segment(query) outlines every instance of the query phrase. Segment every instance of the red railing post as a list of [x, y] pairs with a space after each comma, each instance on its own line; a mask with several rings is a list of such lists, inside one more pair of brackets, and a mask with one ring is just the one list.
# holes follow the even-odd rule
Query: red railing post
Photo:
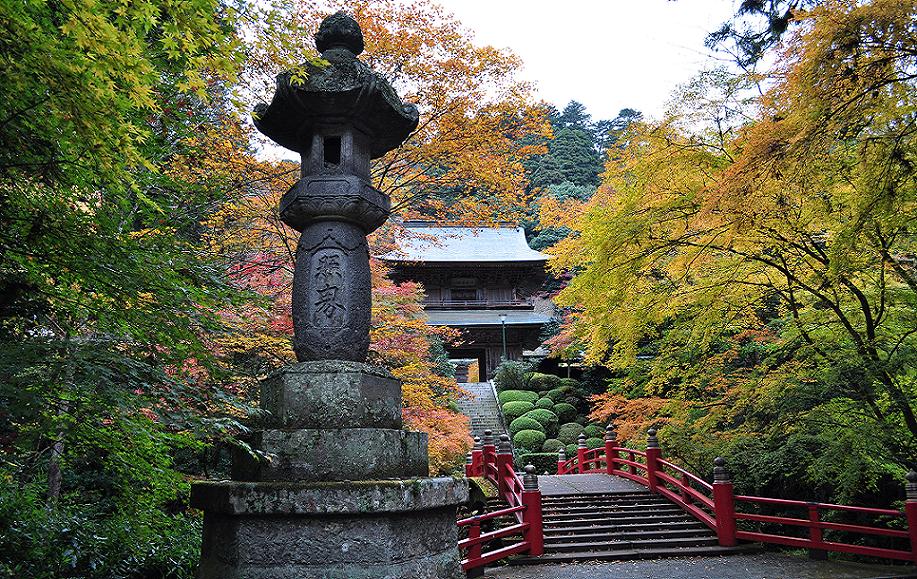
[[472, 468], [473, 476], [482, 476], [483, 454], [483, 449], [482, 442], [480, 437], [474, 437], [474, 445], [472, 449]]
[[557, 474], [559, 475], [566, 474], [564, 470], [564, 466], [567, 459], [566, 458], [565, 449], [563, 446], [558, 450], [557, 467]]
[[[484, 433], [482, 444], [483, 461], [482, 462], [482, 474], [485, 478], [490, 479], [490, 467], [491, 465], [495, 466], [496, 454], [496, 448], [494, 441], [492, 430], [487, 429]], [[497, 480], [491, 480], [496, 484]]]
[[917, 472], [911, 469], [907, 474], [905, 514], [906, 514], [909, 535], [911, 548], [912, 561], [917, 565]]
[[[469, 547], [467, 557], [468, 562], [471, 563], [478, 561], [482, 555], [482, 544], [478, 543]], [[469, 527], [468, 534], [468, 539], [476, 539], [480, 537], [481, 532], [480, 522], [476, 516], [475, 518]]]
[[613, 449], [617, 446], [616, 434], [614, 430], [613, 425], [609, 423], [606, 428], [604, 440], [605, 446], [606, 473], [610, 475], [614, 474], [614, 461], [616, 457], [616, 453]]
[[526, 507], [523, 513], [523, 521], [530, 525], [525, 533], [525, 539], [529, 545], [529, 555], [538, 556], [544, 554], [544, 542], [542, 517], [541, 494], [533, 465], [527, 465], [524, 470], [522, 503]]
[[714, 514], [719, 545], [728, 547], [737, 545], [736, 534], [735, 503], [733, 484], [725, 467], [725, 461], [722, 457], [718, 457], [714, 460], [713, 483]]
[[581, 433], [578, 438], [577, 457], [577, 472], [581, 474], [586, 472], [586, 457], [585, 457], [587, 449], [585, 434]]
[[497, 448], [496, 460], [498, 493], [501, 497], [504, 496], [508, 489], [506, 477], [506, 472], [507, 464], [511, 470], [513, 467], [513, 455], [512, 446], [508, 435], [504, 433], [499, 436], [499, 444]]
[[656, 476], [656, 472], [658, 468], [657, 460], [660, 456], [661, 452], [656, 435], [656, 430], [651, 428], [648, 431], [646, 455], [646, 475], [650, 491], [656, 492], [658, 481]]
[[692, 498], [688, 491], [691, 486], [691, 480], [687, 473], [683, 473], [681, 479], [683, 487], [681, 491], [681, 497], [685, 504], [691, 504]]
[[475, 476], [474, 474], [473, 457], [473, 453], [469, 452], [466, 456], [465, 467], [465, 476], [468, 478]]
[[[821, 528], [814, 526], [809, 526], [809, 539], [815, 545], [821, 545], [823, 541], [823, 534]], [[808, 553], [810, 559], [819, 560], [827, 560], [827, 551], [816, 548], [809, 548]], [[819, 515], [817, 505], [807, 505], [809, 522], [815, 523], [819, 523]]]

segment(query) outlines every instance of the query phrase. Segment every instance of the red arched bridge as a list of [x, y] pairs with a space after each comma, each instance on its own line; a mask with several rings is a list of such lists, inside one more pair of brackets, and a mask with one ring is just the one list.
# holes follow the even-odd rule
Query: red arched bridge
[[653, 429], [649, 431], [646, 451], [619, 446], [612, 426], [607, 427], [604, 448], [588, 449], [581, 435], [576, 456], [568, 458], [559, 452], [556, 475], [538, 477], [529, 465], [522, 476], [514, 470], [510, 439], [502, 434], [498, 445], [488, 430], [466, 460], [466, 477], [484, 477], [496, 486], [499, 497], [484, 514], [459, 520], [463, 569], [473, 576], [485, 566], [510, 556], [519, 562], [565, 562], [588, 559], [618, 559], [725, 553], [736, 551], [742, 544], [765, 543], [808, 549], [812, 557], [823, 558], [829, 551], [917, 563], [917, 471], [908, 473], [907, 500], [903, 511], [743, 495], [736, 495], [722, 458], [715, 459], [712, 483], [664, 459]]

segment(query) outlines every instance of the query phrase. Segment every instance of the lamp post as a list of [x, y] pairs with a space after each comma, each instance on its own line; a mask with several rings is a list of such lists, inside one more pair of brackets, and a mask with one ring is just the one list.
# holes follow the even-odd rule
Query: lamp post
[[502, 330], [502, 358], [505, 362], [507, 360], [506, 333], [506, 324], [507, 314], [500, 314], [499, 318], [500, 318]]

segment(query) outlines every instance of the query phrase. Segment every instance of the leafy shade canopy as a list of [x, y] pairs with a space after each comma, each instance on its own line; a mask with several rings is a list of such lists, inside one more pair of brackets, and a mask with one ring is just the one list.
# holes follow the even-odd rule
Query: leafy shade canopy
[[216, 312], [244, 297], [228, 285], [223, 265], [209, 258], [200, 243], [201, 218], [232, 191], [223, 175], [201, 169], [193, 175], [176, 171], [183, 159], [207, 157], [192, 138], [206, 126], [232, 142], [238, 128], [228, 113], [228, 85], [235, 81], [242, 55], [233, 25], [234, 9], [216, 0], [111, 1], [67, 0], [56, 2], [0, 2], [0, 82], [4, 95], [0, 102], [0, 491], [0, 548], [5, 554], [0, 574], [35, 577], [67, 576], [114, 577], [156, 572], [177, 577], [196, 549], [195, 540], [166, 540], [170, 532], [196, 538], [195, 518], [165, 508], [182, 500], [188, 488], [175, 457], [200, 453], [203, 441], [230, 436], [247, 410], [211, 339], [225, 328]]
[[[734, 81], [717, 82], [716, 100], [682, 99], [703, 107], [655, 124], [636, 124], [627, 136], [628, 145], [609, 161], [603, 186], [581, 212], [553, 217], [576, 233], [555, 245], [553, 267], [578, 273], [559, 299], [575, 309], [570, 348], [585, 347], [587, 359], [629, 370], [599, 402], [596, 419], [629, 413], [628, 401], [643, 400], [644, 409], [661, 408], [656, 420], [672, 419], [684, 437], [683, 451], [691, 456], [691, 440], [708, 449], [750, 436], [773, 448], [795, 444], [806, 449], [790, 472], [851, 492], [883, 475], [901, 476], [901, 465], [913, 465], [917, 427], [917, 271], [914, 267], [917, 208], [917, 85], [914, 69], [917, 9], [914, 1], [876, 0], [869, 2], [831, 1], [799, 15], [803, 22], [789, 38], [774, 76], [774, 87], [748, 109], [751, 121], [736, 115]], [[698, 119], [715, 113], [704, 129]], [[667, 407], [649, 397], [673, 400]], [[859, 443], [842, 451], [853, 435]], [[815, 456], [843, 458], [836, 463]]]

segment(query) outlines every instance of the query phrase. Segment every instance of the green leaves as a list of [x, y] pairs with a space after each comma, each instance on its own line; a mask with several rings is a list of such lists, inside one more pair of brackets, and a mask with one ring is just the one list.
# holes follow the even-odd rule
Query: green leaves
[[[577, 273], [558, 301], [577, 310], [573, 332], [585, 347], [588, 360], [630, 373], [615, 389], [638, 401], [653, 394], [672, 401], [658, 417], [671, 422], [671, 432], [692, 439], [679, 449], [687, 456], [699, 457], [690, 447], [733, 449], [758, 436], [768, 441], [760, 451], [785, 464], [784, 446], [796, 447], [800, 460], [790, 475], [756, 474], [776, 487], [798, 476], [845, 500], [864, 487], [872, 488], [912, 465], [917, 447], [917, 331], [917, 286], [911, 261], [917, 250], [914, 234], [917, 212], [917, 136], [914, 126], [917, 83], [902, 70], [913, 68], [915, 2], [877, 0], [857, 3], [826, 3], [802, 15], [808, 22], [788, 38], [785, 55], [778, 61], [771, 90], [749, 103], [746, 89], [750, 78], [733, 78], [720, 71], [704, 74], [681, 91], [671, 116], [658, 123], [635, 123], [606, 167], [605, 181], [578, 217], [562, 223], [574, 232], [551, 248], [553, 267]], [[649, 358], [645, 375], [634, 366], [638, 357]]]

